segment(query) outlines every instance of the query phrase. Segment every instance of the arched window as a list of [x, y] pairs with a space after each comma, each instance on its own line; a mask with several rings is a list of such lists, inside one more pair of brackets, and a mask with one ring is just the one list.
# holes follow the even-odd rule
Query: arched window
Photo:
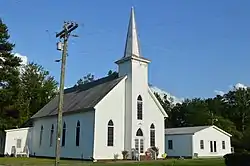
[[66, 132], [66, 125], [65, 121], [63, 125], [62, 138], [62, 146], [65, 146], [65, 142]]
[[114, 144], [114, 125], [112, 120], [111, 119], [108, 123], [108, 129], [107, 138], [108, 136], [107, 141], [107, 146], [113, 146]]
[[54, 129], [54, 125], [52, 123], [50, 134], [50, 148], [52, 146], [53, 142], [53, 137]]
[[39, 146], [43, 145], [42, 144], [43, 130], [43, 125], [41, 125], [40, 133]]
[[150, 129], [150, 146], [153, 147], [155, 146], [155, 128], [154, 124], [151, 124]]
[[136, 136], [143, 136], [143, 133], [141, 129], [139, 128], [136, 133]]
[[139, 95], [137, 99], [137, 118], [138, 120], [142, 120], [142, 111], [143, 103], [141, 95]]
[[80, 123], [78, 120], [76, 128], [76, 146], [79, 146], [80, 140]]

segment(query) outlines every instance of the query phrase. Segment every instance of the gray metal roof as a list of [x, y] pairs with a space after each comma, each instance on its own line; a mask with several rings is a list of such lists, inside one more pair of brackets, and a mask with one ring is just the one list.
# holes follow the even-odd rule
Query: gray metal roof
[[[93, 109], [98, 102], [102, 100], [102, 98], [116, 86], [124, 77], [118, 77], [118, 74], [115, 73], [107, 77], [102, 78], [97, 80], [77, 87], [77, 86], [70, 88], [64, 90], [64, 104], [63, 113], [66, 113], [78, 111], [84, 111], [93, 110]], [[57, 115], [58, 101], [59, 96], [57, 96], [53, 99], [34, 115], [31, 117], [32, 119], [37, 118], [55, 115]]]
[[195, 127], [186, 127], [170, 128], [166, 128], [165, 130], [165, 134], [168, 135], [182, 135], [189, 134], [193, 134], [201, 130], [211, 127], [212, 126], [197, 126]]

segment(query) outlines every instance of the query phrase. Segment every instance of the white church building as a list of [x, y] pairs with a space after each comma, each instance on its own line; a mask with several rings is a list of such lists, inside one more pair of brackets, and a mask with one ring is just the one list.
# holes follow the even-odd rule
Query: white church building
[[[142, 56], [140, 51], [135, 19], [134, 10], [132, 7], [125, 46], [124, 56], [115, 62], [118, 66], [118, 74], [114, 74], [83, 85], [78, 87], [73, 87], [65, 90], [64, 97], [64, 103], [62, 124], [61, 149], [61, 157], [68, 158], [91, 159], [89, 158], [100, 159], [114, 159], [114, 155], [119, 159], [123, 159], [122, 152], [125, 150], [129, 152], [128, 158], [132, 158], [132, 150], [134, 149], [144, 156], [148, 148], [155, 147], [159, 148], [159, 158], [165, 151], [164, 128], [164, 119], [168, 117], [161, 105], [150, 88], [148, 80], [148, 66], [150, 61]], [[8, 143], [19, 140], [19, 149], [16, 148], [17, 153], [22, 153], [24, 150], [21, 145], [25, 146], [28, 138], [29, 153], [36, 156], [55, 157], [57, 119], [58, 103], [58, 95], [40, 110], [31, 118], [33, 125], [30, 129], [26, 130], [25, 140], [22, 141], [23, 134], [17, 134], [20, 138], [16, 138], [12, 141], [8, 140], [8, 131], [6, 135], [6, 140], [5, 153], [11, 154], [11, 148], [17, 144], [7, 145]]]
[[[203, 157], [222, 156], [230, 152], [231, 146], [230, 139], [231, 135], [215, 127], [198, 127], [184, 128], [164, 129], [164, 121], [168, 116], [156, 97], [148, 81], [148, 66], [150, 61], [142, 56], [140, 51], [134, 12], [132, 7], [129, 23], [126, 42], [124, 56], [115, 62], [118, 66], [118, 73], [75, 87], [65, 89], [64, 94], [64, 102], [62, 124], [61, 147], [61, 157], [65, 158], [82, 159], [94, 159], [98, 160], [109, 159], [123, 159], [122, 151], [128, 151], [128, 159], [133, 158], [133, 152], [136, 151], [143, 157], [146, 151], [152, 147], [157, 147], [159, 150], [158, 158], [162, 158], [162, 154], [166, 153], [170, 156], [182, 156], [186, 157], [203, 156]], [[5, 142], [1, 137], [0, 132], [0, 153], [9, 154], [27, 154], [43, 157], [55, 157], [56, 138], [58, 103], [58, 96], [57, 96], [30, 118], [33, 126], [22, 128], [6, 130]]]

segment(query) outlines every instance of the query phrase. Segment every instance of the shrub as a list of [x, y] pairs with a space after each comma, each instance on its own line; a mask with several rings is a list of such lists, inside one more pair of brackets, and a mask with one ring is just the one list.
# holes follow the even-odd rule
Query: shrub
[[126, 160], [127, 159], [129, 154], [128, 155], [128, 151], [124, 150], [123, 152], [122, 150], [123, 159]]
[[250, 154], [248, 153], [232, 153], [224, 155], [225, 161], [226, 166], [249, 166], [250, 164]]
[[114, 154], [114, 159], [115, 161], [118, 160], [119, 154]]

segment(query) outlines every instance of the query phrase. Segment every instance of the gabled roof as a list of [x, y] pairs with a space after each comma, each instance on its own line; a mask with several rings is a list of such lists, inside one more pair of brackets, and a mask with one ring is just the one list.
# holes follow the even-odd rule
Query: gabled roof
[[[113, 89], [124, 77], [118, 77], [118, 73], [116, 73], [106, 77], [102, 78], [92, 82], [78, 86], [77, 86], [70, 88], [64, 90], [64, 104], [63, 113], [68, 113], [78, 111], [83, 111], [94, 110], [95, 105], [100, 101], [101, 101], [103, 97]], [[32, 119], [37, 118], [49, 116], [57, 115], [58, 101], [59, 96], [57, 96], [53, 99], [34, 115], [31, 117]]]
[[211, 126], [197, 126], [195, 127], [184, 127], [170, 128], [166, 128], [165, 130], [165, 134], [170, 135], [182, 135], [189, 134], [193, 134], [199, 131], [207, 128]]
[[170, 128], [166, 128], [165, 131], [165, 135], [184, 135], [195, 134], [195, 133], [200, 131], [211, 127], [226, 135], [228, 135], [230, 138], [232, 135], [217, 127], [217, 126], [212, 125], [210, 126], [200, 126], [190, 127], [186, 127]]

